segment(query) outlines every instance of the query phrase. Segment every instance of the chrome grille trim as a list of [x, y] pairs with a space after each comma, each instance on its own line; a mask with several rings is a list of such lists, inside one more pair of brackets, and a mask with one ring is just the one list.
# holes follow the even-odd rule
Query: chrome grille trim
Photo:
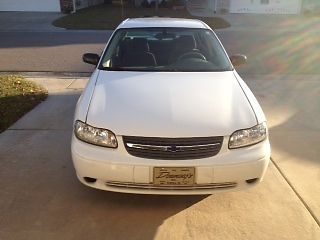
[[179, 138], [171, 138], [149, 137], [123, 136], [123, 141], [126, 149], [128, 153], [134, 156], [143, 158], [163, 160], [186, 160], [206, 158], [214, 156], [219, 153], [223, 143], [223, 136], [209, 137]]
[[107, 180], [106, 185], [111, 187], [126, 188], [142, 189], [161, 190], [192, 190], [201, 189], [203, 190], [208, 189], [233, 188], [237, 186], [237, 183], [233, 182], [218, 183], [202, 184], [197, 184], [189, 186], [171, 186], [163, 185], [165, 186], [159, 185], [154, 185], [151, 183], [142, 183], [122, 182], [112, 181], [108, 181]]
[[[149, 150], [169, 151], [171, 150], [167, 150], [172, 146], [170, 145], [159, 146], [155, 145], [138, 144], [130, 143], [126, 143], [126, 145], [130, 148], [142, 149]], [[177, 150], [173, 152], [180, 152], [188, 150], [194, 150], [205, 149], [209, 147], [216, 146], [220, 145], [222, 143], [215, 143], [213, 144], [194, 145], [180, 146], [174, 146], [178, 149]]]

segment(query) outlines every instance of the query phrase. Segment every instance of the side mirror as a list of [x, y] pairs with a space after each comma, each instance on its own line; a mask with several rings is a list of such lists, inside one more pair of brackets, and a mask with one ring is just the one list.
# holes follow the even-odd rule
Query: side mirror
[[85, 63], [94, 64], [92, 65], [97, 65], [99, 61], [100, 57], [98, 54], [90, 53], [85, 53], [83, 56], [83, 60]]
[[245, 64], [247, 61], [247, 57], [244, 55], [239, 54], [235, 54], [235, 55], [230, 56], [230, 59], [233, 65], [235, 66], [239, 66]]

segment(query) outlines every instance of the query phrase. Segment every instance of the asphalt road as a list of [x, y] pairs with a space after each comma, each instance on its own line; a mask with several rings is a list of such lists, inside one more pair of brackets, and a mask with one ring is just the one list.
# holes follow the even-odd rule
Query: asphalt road
[[113, 31], [68, 31], [64, 32], [0, 32], [0, 71], [20, 71], [51, 72], [91, 72], [93, 68], [89, 65], [82, 62], [82, 54], [86, 52], [101, 52], [112, 32]]
[[[100, 53], [105, 45], [112, 32], [113, 31], [62, 31], [60, 32], [0, 32], [0, 71], [24, 71], [47, 72], [91, 72], [93, 67], [82, 62], [82, 54], [86, 52], [93, 52]], [[308, 31], [272, 31], [268, 30], [264, 31], [239, 31], [235, 30], [217, 31], [217, 33], [229, 54], [238, 53], [246, 54], [249, 60], [247, 65], [239, 69], [240, 73], [261, 74], [277, 73], [278, 74], [319, 74], [320, 70], [317, 63], [320, 62], [320, 54], [316, 54], [320, 49], [320, 32], [310, 28]]]

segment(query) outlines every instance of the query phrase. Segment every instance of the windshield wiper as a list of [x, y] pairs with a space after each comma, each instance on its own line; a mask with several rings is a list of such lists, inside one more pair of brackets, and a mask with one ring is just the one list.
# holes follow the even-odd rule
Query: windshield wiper
[[142, 72], [146, 71], [150, 72], [151, 71], [155, 71], [154, 68], [138, 68], [122, 67], [102, 67], [98, 69], [101, 69], [99, 70], [112, 71], [140, 71]]
[[177, 72], [182, 71], [176, 68], [159, 68], [161, 69], [157, 69], [156, 71], [163, 72]]
[[128, 70], [122, 67], [100, 67], [100, 70], [113, 71], [125, 71]]

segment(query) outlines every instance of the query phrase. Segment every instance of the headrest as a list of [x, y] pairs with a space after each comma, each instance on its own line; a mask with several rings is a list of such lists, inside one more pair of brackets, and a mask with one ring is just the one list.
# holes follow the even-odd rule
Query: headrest
[[129, 51], [140, 52], [149, 52], [149, 46], [147, 40], [144, 38], [135, 38], [133, 39], [128, 41], [127, 44], [128, 44], [127, 46]]
[[183, 51], [190, 51], [194, 49], [196, 49], [196, 42], [194, 36], [190, 35], [181, 35], [180, 37], [176, 39], [176, 46], [178, 50]]

